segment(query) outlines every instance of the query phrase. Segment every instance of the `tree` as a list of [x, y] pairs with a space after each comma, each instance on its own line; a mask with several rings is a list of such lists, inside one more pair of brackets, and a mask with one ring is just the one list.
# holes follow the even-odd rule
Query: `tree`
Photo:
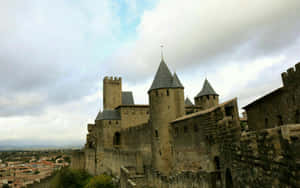
[[5, 184], [1, 187], [4, 188], [9, 188], [9, 185], [7, 184]]
[[81, 188], [85, 186], [91, 177], [86, 171], [80, 170], [71, 170], [68, 168], [64, 169], [63, 169], [57, 173], [51, 183], [51, 187], [56, 188]]
[[100, 176], [96, 176], [90, 179], [90, 180], [86, 186], [83, 188], [115, 188], [114, 184], [113, 186], [112, 178], [110, 176], [104, 175], [98, 175]]

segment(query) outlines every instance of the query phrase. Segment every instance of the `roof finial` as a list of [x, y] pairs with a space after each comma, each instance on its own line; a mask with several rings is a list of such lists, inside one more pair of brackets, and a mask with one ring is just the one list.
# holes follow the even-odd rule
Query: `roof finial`
[[161, 60], [164, 61], [163, 53], [163, 49], [164, 45], [162, 44], [160, 45], [161, 49]]

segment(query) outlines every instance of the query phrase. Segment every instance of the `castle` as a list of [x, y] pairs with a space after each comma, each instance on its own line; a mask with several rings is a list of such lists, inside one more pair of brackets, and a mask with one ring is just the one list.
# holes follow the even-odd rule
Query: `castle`
[[148, 91], [149, 105], [138, 105], [134, 103], [133, 93], [129, 91], [122, 91], [122, 78], [105, 77], [103, 81], [103, 109], [97, 116], [94, 124], [88, 124], [88, 132], [85, 146], [82, 151], [74, 153], [71, 166], [78, 169], [84, 169], [94, 175], [105, 173], [118, 177], [121, 188], [146, 187], [194, 188], [265, 187], [300, 187], [300, 85], [300, 63], [296, 65], [296, 69], [292, 68], [282, 74], [283, 86], [267, 95], [244, 107], [248, 116], [248, 126], [242, 128], [237, 105], [237, 97], [219, 105], [219, 96], [214, 90], [209, 81], [205, 80], [202, 89], [194, 98], [194, 105], [188, 98], [184, 99], [184, 88], [176, 73], [172, 74], [162, 58], [152, 84]]

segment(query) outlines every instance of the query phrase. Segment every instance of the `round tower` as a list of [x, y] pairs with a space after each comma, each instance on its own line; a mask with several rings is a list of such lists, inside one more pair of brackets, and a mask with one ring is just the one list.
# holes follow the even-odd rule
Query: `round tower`
[[167, 175], [170, 173], [172, 164], [172, 157], [169, 128], [170, 122], [175, 119], [184, 115], [185, 114], [184, 103], [184, 89], [178, 78], [176, 74], [172, 75], [164, 61], [162, 60], [158, 69], [151, 87], [148, 92], [149, 97], [150, 109], [150, 124], [152, 132], [151, 134], [152, 136], [152, 166], [163, 174]]
[[195, 105], [200, 106], [204, 109], [206, 109], [210, 108], [219, 104], [219, 96], [214, 90], [206, 78], [201, 91], [200, 91], [194, 99], [195, 101]]

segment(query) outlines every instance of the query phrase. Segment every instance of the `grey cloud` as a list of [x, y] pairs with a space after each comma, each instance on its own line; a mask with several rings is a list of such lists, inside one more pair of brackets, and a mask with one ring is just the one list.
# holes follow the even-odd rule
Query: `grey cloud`
[[[47, 3], [44, 1], [31, 1], [21, 2], [14, 0], [10, 1], [1, 1], [0, 6], [0, 78], [2, 81], [0, 89], [0, 116], [37, 115], [50, 105], [64, 103], [79, 99], [85, 96], [95, 93], [98, 88], [96, 86], [99, 81], [99, 74], [105, 71], [105, 64], [101, 64], [97, 59], [98, 53], [92, 52], [96, 46], [101, 51], [101, 40], [113, 40], [113, 34], [114, 30], [118, 30], [118, 18], [113, 13], [112, 7], [109, 5], [109, 1], [103, 1], [71, 2], [56, 0], [51, 1]], [[33, 95], [43, 99], [34, 101], [31, 97]], [[25, 105], [19, 98], [30, 101]]]
[[194, 69], [199, 67], [208, 69], [209, 67], [218, 68], [225, 66], [229, 62], [235, 61], [242, 63], [251, 60], [280, 53], [296, 43], [300, 33], [300, 17], [298, 13], [300, 6], [300, 2], [295, 0], [289, 1], [282, 0], [252, 1], [248, 1], [242, 2], [238, 0], [230, 0], [225, 2], [215, 1], [194, 1], [192, 0], [187, 3], [182, 1], [172, 2], [172, 6], [169, 6], [172, 1], [162, 1], [153, 11], [145, 13], [138, 29], [138, 38], [134, 44], [129, 44], [126, 48], [122, 48], [111, 60], [113, 63], [111, 69], [116, 70], [132, 81], [137, 79], [151, 76], [157, 67], [159, 62], [160, 54], [159, 44], [164, 42], [165, 46], [164, 51], [166, 62], [178, 71], [182, 71]]

